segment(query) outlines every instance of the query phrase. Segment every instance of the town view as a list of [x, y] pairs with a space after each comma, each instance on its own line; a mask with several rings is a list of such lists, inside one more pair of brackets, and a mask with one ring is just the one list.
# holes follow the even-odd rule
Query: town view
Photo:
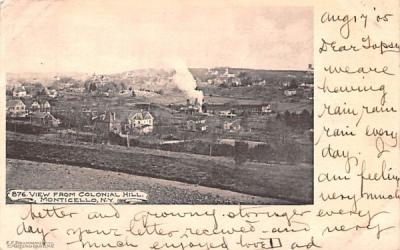
[[[313, 68], [311, 64], [302, 71], [279, 71], [222, 67], [204, 68], [139, 69], [115, 74], [85, 73], [8, 74], [7, 91], [7, 165], [18, 167], [25, 164], [62, 164], [175, 181], [236, 192], [257, 197], [272, 198], [274, 203], [312, 203], [313, 123]], [[152, 202], [167, 203], [232, 203], [232, 200], [217, 196], [200, 195], [176, 201], [167, 198]], [[25, 183], [26, 188], [42, 188], [41, 184], [34, 184], [34, 175]], [[13, 175], [10, 170], [8, 178], [21, 178]], [[54, 186], [53, 189], [63, 189], [63, 186]], [[108, 188], [118, 189], [118, 184]], [[58, 178], [68, 178], [68, 170], [66, 175]], [[266, 203], [262, 198], [258, 203]]]

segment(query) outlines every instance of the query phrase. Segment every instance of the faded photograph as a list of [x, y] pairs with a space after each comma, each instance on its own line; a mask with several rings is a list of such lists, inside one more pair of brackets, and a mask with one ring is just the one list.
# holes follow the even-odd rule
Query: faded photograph
[[5, 46], [6, 100], [6, 190], [65, 190], [88, 191], [139, 190], [147, 194], [146, 204], [313, 204], [313, 11], [311, 7], [281, 6], [255, 6], [197, 5], [193, 2], [177, 5], [139, 3], [131, 1], [19, 1], [11, 2], [3, 10], [3, 20], [9, 20], [3, 30]]

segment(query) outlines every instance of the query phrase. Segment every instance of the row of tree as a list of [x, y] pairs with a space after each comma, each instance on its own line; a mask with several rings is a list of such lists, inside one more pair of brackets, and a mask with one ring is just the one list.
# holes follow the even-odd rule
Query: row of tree
[[297, 112], [291, 112], [287, 110], [282, 114], [278, 113], [276, 117], [277, 120], [283, 120], [287, 126], [295, 128], [299, 128], [304, 129], [304, 130], [313, 128], [313, 111], [311, 112], [306, 109], [299, 113]]
[[[291, 141], [275, 144], [260, 144], [254, 147], [249, 147], [248, 143], [241, 141], [236, 141], [234, 145], [213, 143], [208, 143], [201, 141], [194, 141], [171, 144], [154, 144], [145, 142], [132, 138], [129, 142], [129, 146], [134, 146], [148, 148], [177, 152], [182, 152], [206, 155], [232, 157], [234, 160], [236, 165], [241, 165], [248, 161], [254, 161], [267, 163], [276, 162], [280, 162], [297, 163], [302, 162], [311, 163], [313, 159], [313, 153], [312, 148], [303, 146]], [[120, 145], [127, 146], [127, 142], [125, 138], [121, 138], [116, 135], [111, 135], [111, 143]]]

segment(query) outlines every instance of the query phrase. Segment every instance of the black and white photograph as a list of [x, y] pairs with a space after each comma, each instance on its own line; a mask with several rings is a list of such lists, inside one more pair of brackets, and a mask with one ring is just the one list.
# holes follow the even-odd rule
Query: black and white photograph
[[[229, 204], [292, 205], [313, 204], [314, 78], [313, 43], [313, 8], [301, 6], [259, 5], [201, 5], [194, 2], [183, 3], [180, 7], [133, 1], [16, 1], [14, 5], [29, 4], [27, 8], [11, 6], [5, 14], [8, 20], [17, 20], [3, 29], [7, 39], [5, 58], [6, 80], [6, 190], [74, 191], [83, 196], [87, 192], [139, 191], [147, 195], [139, 204]], [[7, 199], [7, 203], [24, 203], [29, 202]]]

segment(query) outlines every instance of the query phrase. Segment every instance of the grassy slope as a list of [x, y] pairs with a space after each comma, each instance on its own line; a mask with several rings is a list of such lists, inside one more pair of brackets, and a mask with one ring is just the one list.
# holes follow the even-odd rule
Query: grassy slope
[[31, 160], [41, 162], [59, 163], [123, 172], [131, 174], [154, 177], [164, 179], [175, 180], [188, 183], [195, 183], [200, 185], [225, 189], [248, 194], [266, 197], [286, 199], [300, 203], [312, 203], [312, 194], [313, 170], [311, 166], [301, 165], [296, 166], [284, 165], [270, 165], [255, 163], [247, 163], [242, 166], [235, 166], [231, 159], [159, 151], [155, 150], [136, 148], [125, 149], [117, 147], [86, 146], [80, 145], [54, 143], [36, 142], [29, 140], [7, 139], [7, 158]]

